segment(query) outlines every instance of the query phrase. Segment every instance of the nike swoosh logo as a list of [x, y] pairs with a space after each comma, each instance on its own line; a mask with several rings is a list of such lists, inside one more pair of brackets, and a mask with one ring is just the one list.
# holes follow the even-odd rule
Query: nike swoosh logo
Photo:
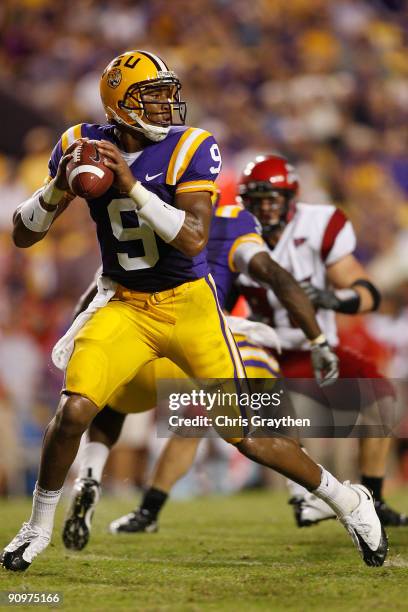
[[360, 491], [364, 493], [368, 500], [371, 501], [371, 498], [369, 494], [365, 491], [363, 487], [359, 487]]
[[146, 174], [145, 179], [146, 181], [150, 181], [155, 179], [163, 174], [163, 172], [160, 172], [160, 173], [150, 176], [148, 175], [150, 174]]
[[29, 218], [30, 221], [33, 221], [34, 217], [34, 210]]

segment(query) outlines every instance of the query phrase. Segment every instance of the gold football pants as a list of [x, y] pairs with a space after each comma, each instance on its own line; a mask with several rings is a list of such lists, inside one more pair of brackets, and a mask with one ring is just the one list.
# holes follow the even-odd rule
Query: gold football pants
[[[245, 378], [245, 370], [238, 350], [218, 303], [214, 282], [211, 276], [183, 284], [173, 289], [151, 294], [132, 291], [120, 286], [112, 300], [93, 315], [76, 336], [74, 349], [67, 367], [64, 391], [81, 395], [91, 400], [102, 410], [113, 394], [136, 377], [142, 368], [160, 358], [166, 358], [189, 376], [198, 379], [232, 379]], [[140, 402], [135, 397], [135, 404]]]
[[[167, 358], [154, 360], [142, 367], [134, 378], [110, 397], [107, 403], [117, 411], [124, 414], [144, 412], [157, 407], [157, 390], [156, 381], [161, 379], [165, 380], [174, 379], [188, 379], [187, 374]], [[234, 338], [238, 346], [245, 367], [247, 378], [274, 379], [281, 375], [277, 361], [268, 351], [248, 341], [244, 336], [235, 334]]]

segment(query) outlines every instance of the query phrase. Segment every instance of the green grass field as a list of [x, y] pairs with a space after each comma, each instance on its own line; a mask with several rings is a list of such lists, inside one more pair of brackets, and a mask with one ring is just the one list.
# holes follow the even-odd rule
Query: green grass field
[[[12, 574], [0, 569], [0, 590], [26, 591], [62, 591], [64, 598], [63, 609], [72, 610], [215, 610], [297, 610], [408, 610], [408, 529], [389, 529], [390, 549], [389, 557], [383, 568], [367, 568], [359, 557], [350, 539], [340, 525], [332, 520], [312, 528], [299, 530], [295, 527], [284, 494], [257, 492], [228, 497], [211, 497], [190, 501], [169, 503], [163, 514], [159, 533], [133, 536], [111, 536], [106, 531], [107, 522], [129, 510], [129, 503], [105, 498], [97, 509], [91, 542], [85, 550], [76, 554], [66, 552], [60, 540], [63, 507], [58, 514], [53, 543], [25, 574]], [[0, 502], [1, 516], [0, 538], [2, 544], [7, 543], [29, 514], [30, 501]], [[390, 496], [389, 500], [400, 508], [408, 509], [408, 491]]]

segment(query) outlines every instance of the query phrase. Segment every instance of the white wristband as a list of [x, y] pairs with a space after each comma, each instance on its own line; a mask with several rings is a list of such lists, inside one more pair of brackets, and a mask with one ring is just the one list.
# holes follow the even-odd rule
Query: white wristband
[[140, 210], [148, 201], [153, 194], [148, 190], [138, 181], [136, 181], [129, 193], [130, 198], [133, 200], [136, 205], [137, 210]]
[[33, 194], [30, 198], [23, 203], [20, 209], [21, 220], [28, 229], [34, 232], [44, 232], [48, 230], [56, 213], [57, 209], [56, 207], [54, 211], [48, 211], [42, 208], [39, 198], [43, 192], [42, 188]]
[[146, 189], [138, 181], [133, 187], [129, 193], [130, 198], [134, 201], [139, 218], [143, 220], [167, 243], [173, 241], [184, 224], [185, 216], [185, 211], [178, 209], [171, 205], [164, 202], [155, 194]]
[[312, 348], [327, 343], [327, 341], [326, 337], [322, 332], [321, 334], [312, 340], [309, 340], [310, 344]]

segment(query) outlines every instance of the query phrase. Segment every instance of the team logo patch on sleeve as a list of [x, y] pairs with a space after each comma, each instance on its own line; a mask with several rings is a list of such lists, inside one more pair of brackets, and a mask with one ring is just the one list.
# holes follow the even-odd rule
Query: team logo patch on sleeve
[[107, 76], [107, 83], [109, 87], [114, 88], [118, 87], [121, 82], [122, 78], [122, 74], [120, 69], [119, 68], [115, 68], [110, 71], [109, 72]]

